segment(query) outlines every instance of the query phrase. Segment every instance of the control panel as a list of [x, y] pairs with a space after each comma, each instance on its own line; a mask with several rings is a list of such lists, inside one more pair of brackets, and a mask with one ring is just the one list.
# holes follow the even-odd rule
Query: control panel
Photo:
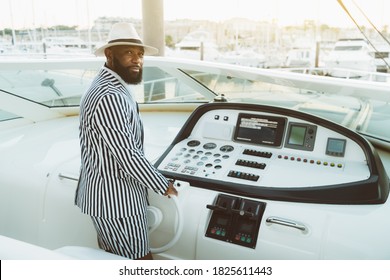
[[176, 144], [160, 165], [158, 169], [189, 176], [247, 184], [255, 186], [262, 185], [272, 187], [309, 187], [363, 180], [368, 178], [370, 173], [363, 150], [355, 143], [344, 136], [317, 125], [293, 118], [262, 114], [254, 112], [212, 111], [202, 117], [199, 121], [198, 130], [193, 132], [191, 136]]
[[[157, 162], [156, 166], [164, 175], [189, 182], [195, 186], [260, 198], [266, 198], [307, 202], [340, 203], [351, 203], [348, 192], [356, 191], [360, 188], [366, 188], [365, 192], [372, 192], [372, 200], [379, 194], [371, 190], [378, 188], [372, 180], [376, 159], [368, 142], [359, 135], [339, 125], [314, 116], [292, 110], [259, 105], [239, 104], [206, 104], [194, 112], [170, 147]], [[358, 201], [365, 201], [366, 197], [362, 194]]]

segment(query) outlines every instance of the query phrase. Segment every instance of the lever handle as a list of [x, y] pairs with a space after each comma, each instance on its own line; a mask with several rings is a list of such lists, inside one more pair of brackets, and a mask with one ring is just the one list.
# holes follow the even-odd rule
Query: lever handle
[[227, 209], [228, 208], [217, 205], [206, 205], [207, 208], [214, 211], [216, 210], [217, 211], [226, 211]]
[[241, 216], [252, 217], [254, 217], [255, 214], [251, 212], [246, 211], [237, 209], [232, 209], [232, 213], [233, 212]]

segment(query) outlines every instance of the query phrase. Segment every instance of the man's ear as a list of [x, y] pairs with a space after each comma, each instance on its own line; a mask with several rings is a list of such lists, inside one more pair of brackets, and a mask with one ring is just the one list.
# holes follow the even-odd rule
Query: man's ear
[[113, 53], [111, 49], [110, 48], [106, 48], [104, 51], [107, 61], [107, 62], [112, 63], [113, 59]]

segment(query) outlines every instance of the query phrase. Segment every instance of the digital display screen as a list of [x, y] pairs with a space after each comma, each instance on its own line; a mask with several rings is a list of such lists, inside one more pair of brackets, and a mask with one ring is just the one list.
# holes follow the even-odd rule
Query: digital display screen
[[270, 116], [249, 114], [245, 114], [241, 113], [238, 117], [236, 128], [234, 136], [234, 140], [256, 144], [274, 146], [280, 146], [282, 142], [283, 135], [286, 122], [285, 118]]
[[253, 229], [254, 225], [253, 223], [240, 223], [239, 226], [238, 232], [245, 233], [251, 233]]
[[304, 144], [305, 137], [306, 133], [306, 126], [292, 125], [290, 129], [290, 132], [288, 140], [288, 144], [295, 145], [303, 146]]
[[227, 218], [219, 217], [218, 216], [216, 223], [221, 226], [227, 226], [228, 224], [228, 220]]
[[346, 140], [345, 139], [329, 138], [328, 139], [326, 151], [326, 154], [334, 156], [344, 156], [346, 144]]

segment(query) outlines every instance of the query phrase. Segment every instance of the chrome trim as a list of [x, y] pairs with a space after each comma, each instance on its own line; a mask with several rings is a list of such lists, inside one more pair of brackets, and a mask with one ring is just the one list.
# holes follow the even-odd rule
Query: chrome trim
[[308, 228], [303, 224], [293, 221], [278, 217], [268, 217], [266, 220], [266, 222], [272, 224], [276, 224], [293, 228], [300, 230], [302, 233], [306, 233], [308, 232]]

